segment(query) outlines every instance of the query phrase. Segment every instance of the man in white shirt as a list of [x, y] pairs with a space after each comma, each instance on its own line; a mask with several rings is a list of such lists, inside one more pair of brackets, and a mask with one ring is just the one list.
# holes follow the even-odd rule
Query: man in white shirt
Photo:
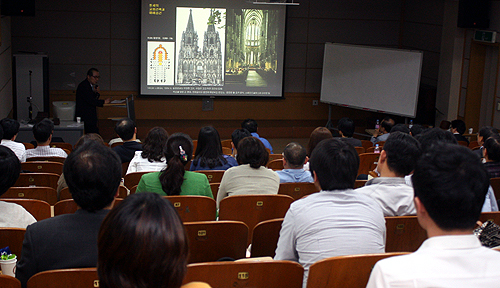
[[0, 124], [4, 133], [1, 141], [1, 145], [5, 146], [11, 149], [16, 155], [21, 162], [26, 162], [26, 151], [25, 147], [22, 143], [14, 142], [18, 134], [20, 126], [19, 122], [13, 119], [5, 118], [0, 121]]
[[386, 229], [382, 208], [370, 197], [356, 192], [353, 189], [359, 166], [359, 157], [353, 146], [339, 139], [328, 139], [322, 141], [315, 147], [310, 160], [310, 170], [313, 174], [314, 182], [320, 192], [312, 194], [305, 198], [297, 200], [292, 203], [284, 218], [274, 259], [295, 261], [301, 264], [305, 269], [303, 286], [306, 286], [309, 268], [313, 263], [329, 257], [347, 255], [385, 252], [385, 237]]
[[37, 143], [37, 147], [34, 149], [30, 149], [26, 150], [26, 158], [39, 157], [61, 157], [66, 158], [67, 156], [66, 152], [60, 148], [53, 148], [49, 146], [51, 142], [54, 128], [54, 125], [52, 121], [48, 119], [44, 119], [33, 126], [33, 131], [34, 137]]
[[482, 206], [489, 186], [488, 175], [480, 160], [467, 148], [451, 144], [437, 144], [430, 149], [426, 151], [418, 162], [413, 175], [413, 182], [415, 193], [415, 204], [420, 225], [427, 231], [428, 238], [417, 251], [412, 254], [384, 259], [378, 262], [372, 271], [367, 287], [371, 288], [376, 287], [451, 287], [457, 288], [482, 287], [499, 287], [500, 279], [500, 252], [483, 247], [477, 237], [472, 232], [480, 215]]
[[412, 186], [407, 185], [404, 177], [412, 172], [421, 154], [420, 144], [411, 135], [400, 132], [395, 132], [390, 134], [381, 152], [377, 166], [377, 170], [381, 176], [367, 181], [364, 187], [356, 189], [357, 192], [362, 193], [371, 197], [379, 203], [384, 213], [384, 216], [396, 216], [415, 215], [416, 212], [413, 200], [414, 198], [414, 192]]
[[[18, 178], [21, 170], [21, 165], [16, 155], [7, 147], [0, 145], [0, 195], [4, 194], [10, 187], [14, 185]], [[4, 227], [25, 228], [37, 220], [21, 206], [17, 204], [8, 202], [0, 201], [0, 227]]]

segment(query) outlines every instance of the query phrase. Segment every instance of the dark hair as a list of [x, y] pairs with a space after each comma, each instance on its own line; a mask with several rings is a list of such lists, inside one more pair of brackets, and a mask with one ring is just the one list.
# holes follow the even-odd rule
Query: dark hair
[[495, 162], [500, 162], [500, 135], [496, 134], [492, 134], [489, 138], [488, 137], [484, 143], [484, 148], [485, 148], [487, 152], [488, 160], [491, 160]]
[[310, 136], [309, 143], [308, 141], [307, 154], [310, 158], [312, 154], [312, 152], [318, 143], [325, 139], [333, 138], [331, 131], [328, 128], [324, 127], [318, 127], [313, 130], [313, 131]]
[[94, 141], [89, 141], [71, 152], [65, 160], [63, 169], [64, 177], [75, 202], [79, 207], [90, 212], [100, 210], [110, 205], [114, 199], [122, 177], [122, 166], [119, 156], [109, 148]]
[[487, 139], [493, 135], [498, 135], [498, 131], [496, 128], [489, 126], [485, 126], [481, 128], [478, 133], [479, 136], [482, 137], [483, 144]]
[[347, 117], [346, 117], [339, 119], [337, 127], [339, 131], [341, 131], [344, 136], [347, 137], [352, 137], [354, 133], [355, 129], [354, 121], [351, 119]]
[[154, 127], [150, 130], [149, 130], [144, 141], [143, 148], [141, 155], [142, 158], [148, 159], [148, 162], [161, 161], [164, 156], [164, 150], [166, 143], [168, 139], [168, 132], [164, 128], [160, 127]]
[[286, 146], [284, 150], [283, 155], [285, 159], [288, 163], [291, 168], [294, 169], [302, 168], [304, 164], [307, 154], [306, 156], [306, 151], [304, 147], [298, 143], [294, 142], [291, 142]]
[[358, 154], [352, 145], [337, 138], [323, 140], [317, 145], [312, 154], [310, 160], [310, 169], [312, 176], [314, 171], [315, 172], [322, 190], [328, 191], [333, 190], [350, 189], [354, 188], [354, 184], [357, 176], [360, 161]]
[[[187, 134], [181, 133], [175, 133], [168, 138], [165, 148], [165, 156], [167, 160], [167, 167], [162, 170], [159, 177], [162, 186], [162, 190], [168, 195], [180, 195], [181, 191], [181, 187], [184, 180], [185, 167], [186, 163], [192, 159], [193, 145], [191, 138]], [[180, 145], [185, 153], [181, 156]]]
[[412, 179], [415, 195], [423, 204], [429, 215], [439, 228], [448, 231], [458, 229], [473, 229], [479, 217], [489, 186], [489, 179], [486, 169], [477, 156], [473, 154], [471, 150], [462, 146], [445, 143], [437, 143], [424, 153], [417, 163]]
[[0, 145], [0, 195], [3, 195], [9, 188], [13, 186], [19, 177], [21, 170], [21, 164], [18, 158], [14, 152], [10, 148]]
[[246, 129], [251, 133], [253, 133], [257, 132], [257, 128], [258, 128], [257, 122], [253, 119], [245, 119], [241, 124], [241, 128]]
[[461, 136], [466, 130], [466, 126], [465, 122], [459, 119], [458, 119], [451, 121], [451, 127], [457, 129], [457, 131]]
[[444, 130], [440, 128], [431, 128], [433, 129], [428, 129], [422, 133], [415, 138], [420, 142], [421, 148], [423, 152], [427, 151], [433, 145], [437, 143], [443, 143], [458, 144], [457, 140], [451, 132]]
[[392, 128], [394, 125], [392, 121], [389, 121], [391, 120], [393, 120], [389, 118], [389, 120], [388, 119], [384, 119], [380, 124], [380, 126], [384, 128], [386, 132], [391, 132]]
[[253, 137], [246, 137], [239, 142], [238, 147], [237, 161], [239, 165], [246, 164], [250, 164], [250, 167], [257, 169], [262, 166], [266, 166], [269, 159], [269, 154], [265, 148], [264, 144], [257, 138]]
[[5, 118], [0, 121], [0, 125], [2, 126], [4, 134], [3, 135], [1, 139], [5, 139], [10, 140], [19, 132], [20, 126], [19, 122], [16, 120], [8, 118]]
[[74, 145], [74, 149], [76, 149], [81, 146], [89, 142], [93, 141], [102, 145], [106, 146], [106, 145], [103, 139], [99, 134], [95, 133], [87, 133], [89, 134], [84, 134], [84, 135], [80, 137], [76, 144]]
[[402, 132], [396, 131], [398, 132], [392, 132], [384, 144], [383, 149], [387, 155], [387, 162], [389, 169], [401, 177], [405, 176], [409, 174], [414, 170], [416, 163], [421, 155], [421, 151], [419, 142], [410, 135]]
[[193, 162], [194, 166], [200, 165], [202, 167], [207, 167], [211, 169], [218, 166], [221, 166], [227, 163], [227, 161], [224, 157], [222, 151], [222, 147], [219, 134], [215, 127], [207, 126], [200, 129], [198, 136], [198, 140], [195, 155]]
[[246, 129], [243, 128], [234, 130], [231, 135], [232, 141], [236, 149], [238, 148], [238, 144], [240, 140], [246, 137], [250, 137], [251, 135], [251, 133]]
[[125, 141], [132, 139], [134, 135], [136, 126], [135, 122], [132, 119], [128, 118], [124, 118], [117, 122], [115, 126], [115, 131], [122, 140]]
[[414, 124], [410, 129], [411, 135], [414, 137], [422, 133], [428, 129], [423, 126], [423, 125], [418, 124]]
[[43, 143], [47, 141], [52, 134], [54, 129], [54, 125], [52, 121], [46, 118], [41, 121], [40, 122], [35, 124], [32, 129], [34, 136], [35, 140], [39, 143]]
[[90, 68], [87, 72], [87, 76], [93, 76], [93, 72], [100, 72], [95, 68]]
[[390, 133], [396, 132], [400, 132], [408, 134], [410, 133], [410, 129], [404, 124], [400, 123], [395, 125], [391, 128]]
[[175, 209], [169, 201], [154, 193], [137, 193], [129, 196], [115, 208], [111, 210], [104, 220], [99, 231], [98, 242], [98, 261], [97, 265], [100, 287], [107, 288], [138, 287], [148, 288], [159, 287], [180, 287], [187, 270], [188, 248], [188, 240], [182, 222]]

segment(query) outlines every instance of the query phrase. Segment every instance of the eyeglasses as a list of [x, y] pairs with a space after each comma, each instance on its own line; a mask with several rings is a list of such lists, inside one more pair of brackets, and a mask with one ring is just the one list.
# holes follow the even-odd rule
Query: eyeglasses
[[100, 79], [100, 76], [96, 76], [92, 75], [94, 76], [90, 76], [96, 79]]

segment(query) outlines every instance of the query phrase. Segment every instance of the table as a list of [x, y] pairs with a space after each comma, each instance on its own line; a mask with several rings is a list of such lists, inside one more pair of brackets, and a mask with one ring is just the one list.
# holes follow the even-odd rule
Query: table
[[[60, 125], [55, 125], [53, 137], [60, 137], [67, 143], [74, 145], [84, 133], [84, 126], [83, 122], [79, 123], [75, 121], [61, 121]], [[33, 134], [32, 130], [33, 124], [20, 124], [20, 130], [16, 139], [16, 142], [28, 143], [35, 140]]]

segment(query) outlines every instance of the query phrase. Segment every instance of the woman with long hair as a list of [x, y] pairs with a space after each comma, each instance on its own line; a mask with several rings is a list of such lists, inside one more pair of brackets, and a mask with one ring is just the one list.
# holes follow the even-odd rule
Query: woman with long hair
[[[312, 152], [319, 142], [320, 142], [325, 139], [329, 139], [334, 137], [333, 136], [331, 132], [328, 128], [324, 127], [316, 127], [318, 128], [314, 129], [310, 136], [310, 137], [307, 148], [307, 156], [311, 158]], [[304, 170], [309, 171], [309, 162], [306, 162], [304, 166]]]
[[153, 192], [164, 196], [177, 195], [194, 195], [207, 196], [213, 198], [213, 196], [207, 177], [203, 174], [189, 171], [185, 171], [185, 165], [192, 159], [193, 146], [191, 138], [187, 135], [183, 133], [175, 133], [168, 138], [165, 148], [165, 157], [167, 160], [167, 167], [159, 172], [148, 173], [143, 175], [136, 189], [136, 193], [147, 192]]
[[130, 162], [127, 171], [126, 175], [133, 172], [154, 171], [160, 171], [166, 167], [166, 161], [163, 150], [167, 141], [168, 137], [168, 133], [164, 128], [160, 127], [153, 127], [147, 134], [143, 144], [143, 148], [142, 151], [136, 151], [134, 157]]
[[224, 155], [222, 152], [222, 148], [219, 133], [214, 127], [207, 126], [200, 129], [197, 146], [194, 158], [189, 171], [206, 170], [226, 170], [238, 164], [234, 158], [228, 155]]

